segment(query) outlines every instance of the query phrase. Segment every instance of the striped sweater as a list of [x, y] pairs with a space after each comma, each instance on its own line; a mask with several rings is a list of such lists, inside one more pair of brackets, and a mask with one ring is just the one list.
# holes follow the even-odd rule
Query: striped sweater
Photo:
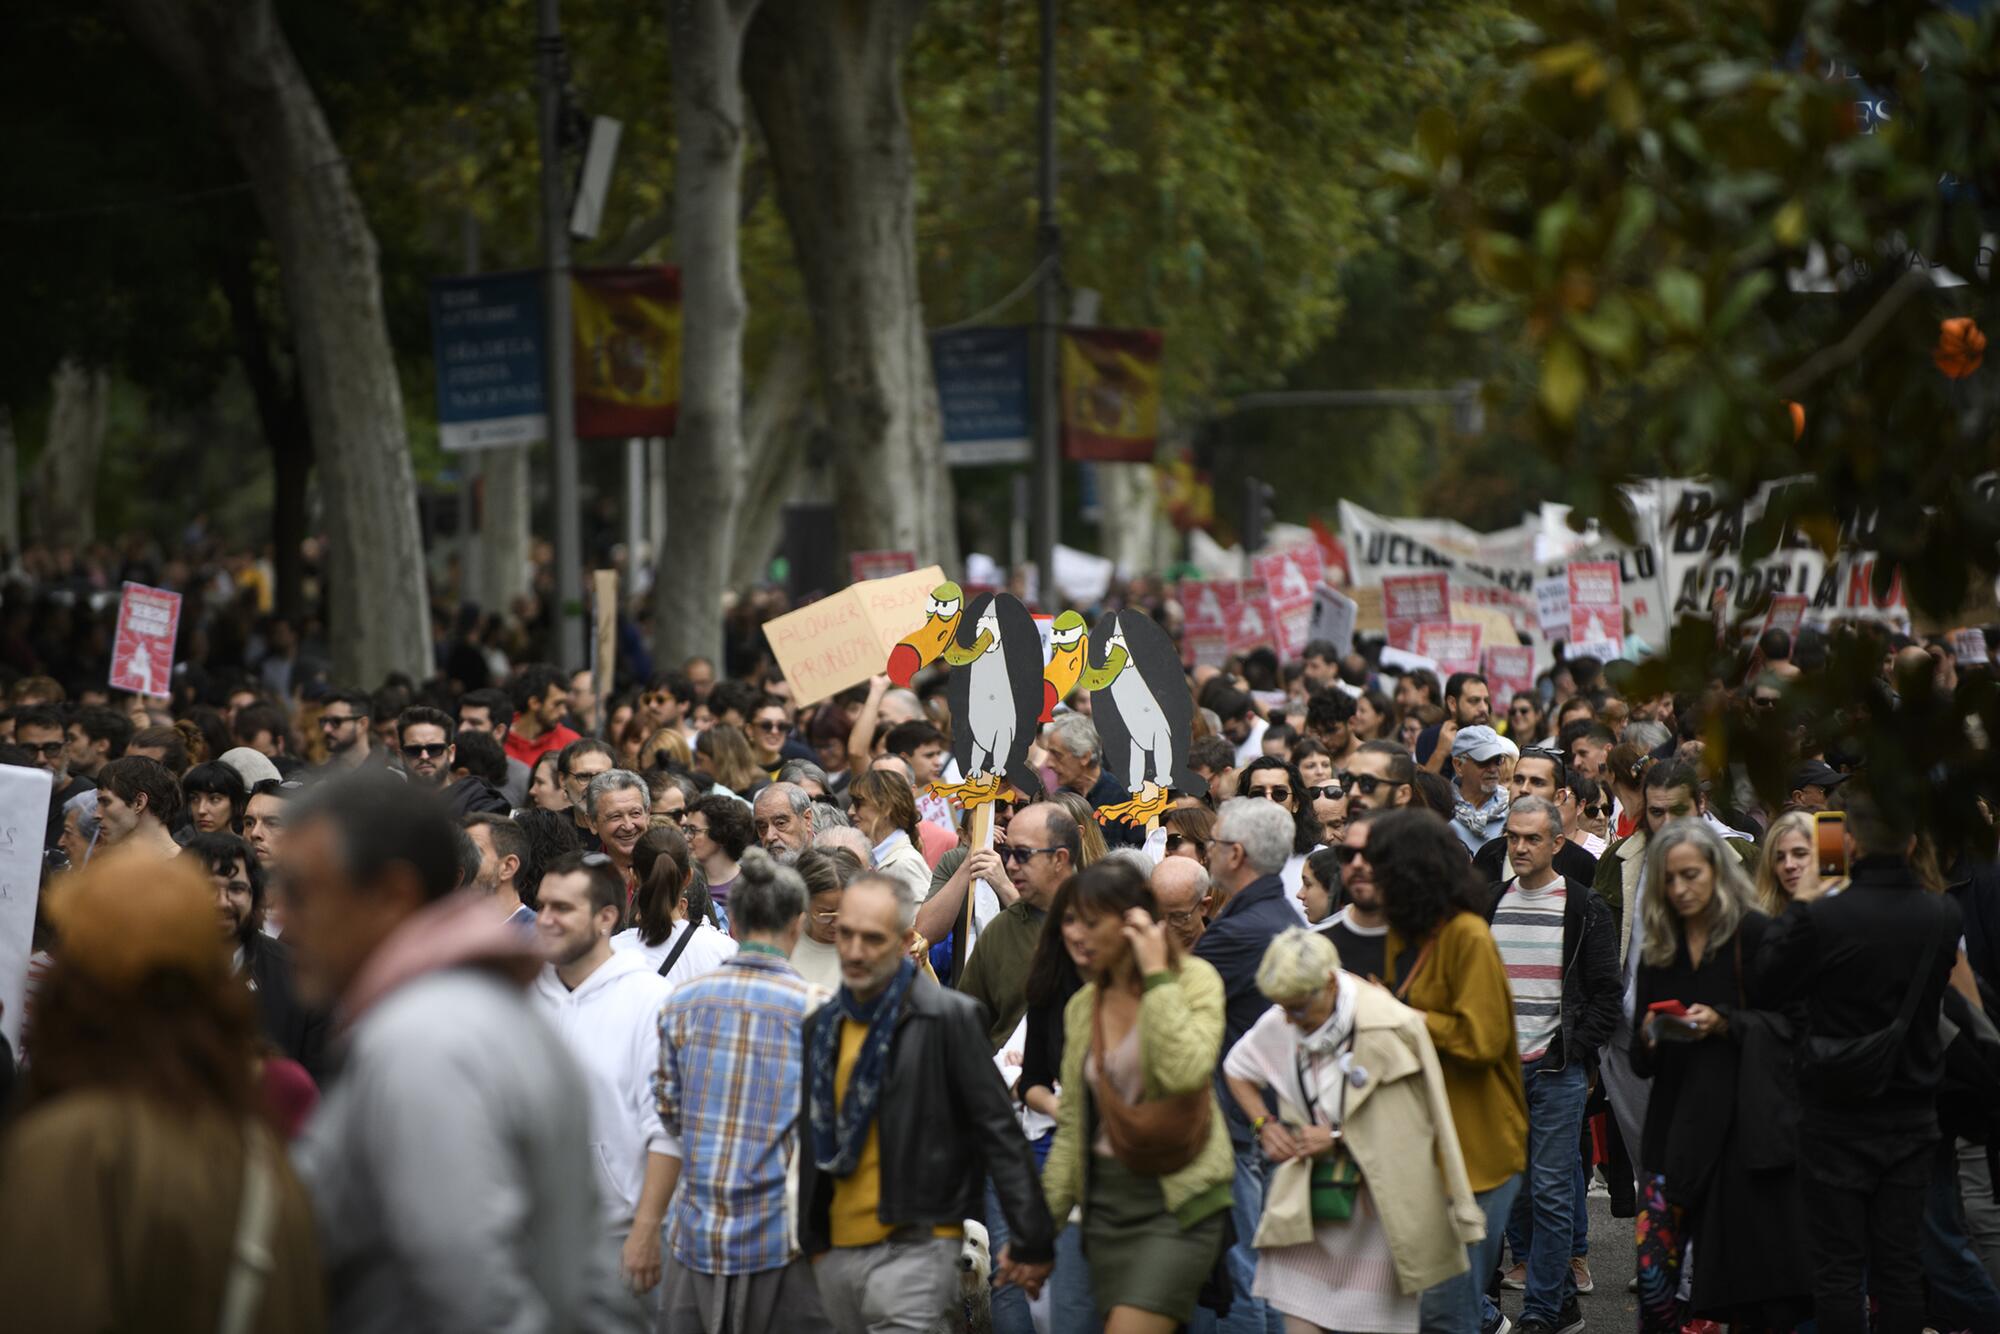
[[1523, 1063], [1543, 1057], [1560, 1028], [1563, 983], [1562, 956], [1567, 893], [1565, 880], [1558, 876], [1540, 890], [1526, 891], [1516, 882], [1508, 888], [1497, 907], [1491, 925], [1513, 998], [1517, 1046]]

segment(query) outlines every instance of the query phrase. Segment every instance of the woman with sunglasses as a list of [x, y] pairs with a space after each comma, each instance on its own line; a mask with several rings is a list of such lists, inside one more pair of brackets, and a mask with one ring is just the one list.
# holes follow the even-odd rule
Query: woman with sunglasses
[[1209, 844], [1213, 837], [1215, 817], [1212, 811], [1204, 805], [1193, 804], [1173, 807], [1160, 818], [1163, 835], [1161, 855], [1187, 857], [1206, 867]]
[[[1066, 1004], [1058, 1128], [1042, 1176], [1048, 1206], [1059, 1227], [1079, 1204], [1095, 1307], [1111, 1334], [1168, 1334], [1189, 1319], [1223, 1245], [1235, 1161], [1212, 1084], [1224, 1032], [1224, 987], [1214, 967], [1182, 951], [1163, 921], [1144, 875], [1120, 860], [1089, 867], [1072, 878], [1063, 938], [1088, 983]], [[1149, 1115], [1139, 1109], [1162, 1101], [1189, 1109], [1169, 1126], [1127, 1132]]]
[[1611, 796], [1597, 780], [1571, 770], [1569, 777], [1569, 789], [1574, 800], [1576, 837], [1592, 855], [1601, 857], [1610, 840], [1609, 825], [1613, 810]]
[[1523, 748], [1535, 746], [1545, 740], [1547, 716], [1538, 696], [1529, 690], [1515, 693], [1510, 702], [1507, 719], [1506, 735]]
[[1297, 770], [1284, 760], [1265, 756], [1254, 760], [1241, 771], [1238, 780], [1238, 795], [1272, 801], [1292, 815], [1295, 827], [1293, 852], [1280, 874], [1287, 893], [1295, 899], [1301, 887], [1305, 857], [1321, 845], [1319, 824]]

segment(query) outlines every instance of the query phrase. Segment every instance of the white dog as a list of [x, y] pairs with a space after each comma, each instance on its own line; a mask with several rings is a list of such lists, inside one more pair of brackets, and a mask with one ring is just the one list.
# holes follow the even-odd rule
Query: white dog
[[980, 1221], [967, 1219], [963, 1221], [964, 1236], [957, 1264], [959, 1283], [951, 1308], [940, 1315], [933, 1334], [992, 1334], [991, 1285], [992, 1261], [988, 1231]]

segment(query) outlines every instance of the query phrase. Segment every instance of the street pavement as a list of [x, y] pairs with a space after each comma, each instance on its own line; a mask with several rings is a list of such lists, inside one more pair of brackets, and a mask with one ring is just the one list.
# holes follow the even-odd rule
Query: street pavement
[[[1607, 1198], [1594, 1194], [1588, 1201], [1590, 1220], [1588, 1260], [1595, 1286], [1594, 1293], [1578, 1297], [1587, 1330], [1605, 1334], [1624, 1334], [1637, 1328], [1637, 1297], [1625, 1290], [1636, 1269], [1633, 1220], [1612, 1218]], [[1523, 1293], [1504, 1289], [1501, 1295], [1501, 1309], [1510, 1319], [1519, 1320]]]

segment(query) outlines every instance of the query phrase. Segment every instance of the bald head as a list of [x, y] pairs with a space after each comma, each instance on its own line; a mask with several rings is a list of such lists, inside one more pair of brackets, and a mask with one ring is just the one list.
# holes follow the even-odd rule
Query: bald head
[[900, 756], [886, 754], [872, 762], [871, 771], [879, 773], [899, 775], [905, 783], [914, 786], [912, 775], [907, 762]]
[[1211, 895], [1211, 882], [1207, 871], [1199, 862], [1189, 857], [1171, 856], [1162, 859], [1152, 870], [1150, 884], [1162, 914], [1184, 948], [1193, 948], [1205, 928], [1205, 914]]

